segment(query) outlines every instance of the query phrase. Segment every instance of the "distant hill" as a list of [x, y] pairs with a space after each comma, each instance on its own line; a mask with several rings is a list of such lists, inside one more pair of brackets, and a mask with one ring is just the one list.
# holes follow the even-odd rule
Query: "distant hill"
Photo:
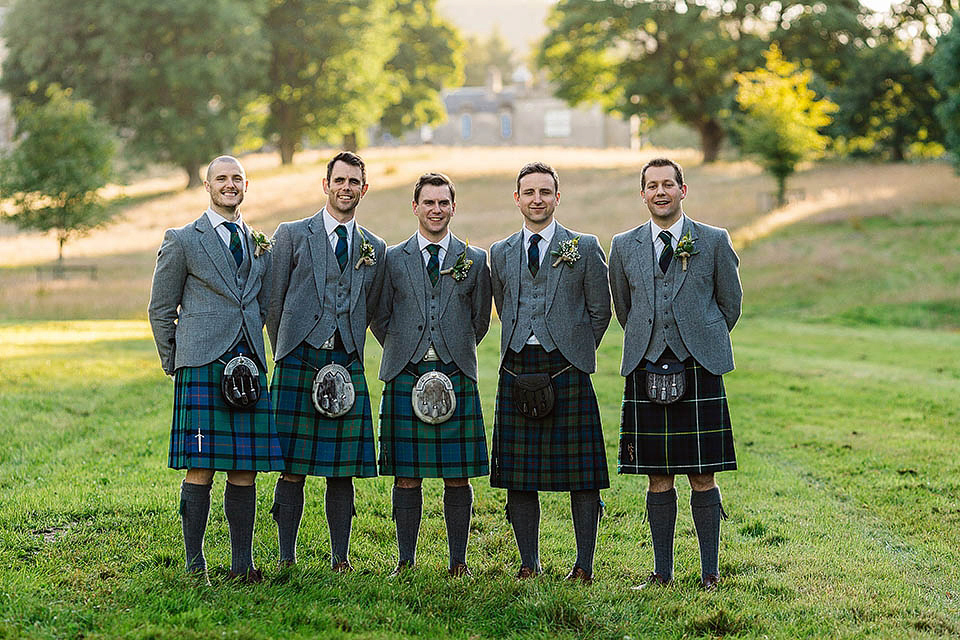
[[438, 0], [437, 6], [444, 15], [467, 35], [488, 36], [496, 27], [522, 60], [526, 58], [531, 46], [546, 34], [545, 19], [550, 7], [555, 4], [555, 0]]

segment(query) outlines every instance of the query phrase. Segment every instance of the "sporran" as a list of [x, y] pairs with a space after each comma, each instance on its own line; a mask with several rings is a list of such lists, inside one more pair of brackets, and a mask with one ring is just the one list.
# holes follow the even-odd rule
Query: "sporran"
[[414, 414], [422, 421], [429, 424], [440, 424], [450, 419], [455, 411], [457, 402], [452, 382], [447, 375], [439, 371], [431, 371], [419, 376], [411, 392], [411, 401]]
[[346, 414], [353, 408], [356, 397], [355, 390], [349, 371], [341, 365], [336, 363], [330, 363], [319, 369], [313, 381], [311, 398], [316, 411], [327, 418], [338, 418]]
[[528, 373], [516, 375], [513, 388], [515, 407], [520, 414], [530, 419], [540, 419], [549, 415], [553, 410], [555, 399], [555, 391], [550, 373]]
[[678, 401], [685, 395], [686, 387], [685, 362], [677, 361], [669, 361], [658, 364], [647, 362], [644, 368], [645, 374], [645, 387], [648, 398], [654, 403], [664, 405], [672, 404]]
[[255, 406], [260, 398], [261, 392], [259, 380], [259, 371], [254, 361], [243, 355], [238, 355], [226, 363], [221, 378], [221, 394], [228, 407], [232, 410], [248, 410]]

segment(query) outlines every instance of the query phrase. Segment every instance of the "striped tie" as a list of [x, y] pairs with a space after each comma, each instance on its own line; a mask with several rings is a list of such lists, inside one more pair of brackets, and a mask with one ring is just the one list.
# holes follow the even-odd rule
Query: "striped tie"
[[439, 260], [438, 255], [441, 247], [437, 244], [428, 244], [426, 248], [430, 255], [430, 257], [427, 263], [427, 274], [429, 275], [432, 285], [435, 287], [439, 279]]
[[661, 271], [665, 274], [668, 269], [674, 254], [671, 240], [672, 236], [668, 231], [664, 230], [660, 232], [659, 237], [664, 244], [664, 247], [660, 255], [658, 260]]
[[542, 237], [538, 234], [533, 234], [530, 238], [530, 245], [528, 249], [528, 267], [532, 276], [536, 276], [538, 272], [540, 264], [540, 254], [538, 244]]
[[347, 231], [345, 226], [341, 224], [334, 229], [338, 237], [337, 243], [335, 249], [335, 253], [341, 273], [344, 271], [348, 260]]
[[243, 252], [242, 245], [238, 231], [238, 227], [237, 223], [227, 222], [222, 223], [230, 232], [230, 236], [229, 249], [235, 260], [237, 267], [239, 268], [243, 260]]

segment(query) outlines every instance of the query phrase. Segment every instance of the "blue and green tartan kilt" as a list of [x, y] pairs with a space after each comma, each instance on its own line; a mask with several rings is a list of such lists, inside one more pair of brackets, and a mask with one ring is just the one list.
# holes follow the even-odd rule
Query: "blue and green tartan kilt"
[[[379, 417], [380, 429], [379, 474], [408, 478], [466, 478], [486, 475], [488, 471], [488, 456], [482, 412], [477, 383], [461, 372], [455, 363], [422, 362], [409, 366], [385, 385], [381, 401]], [[411, 393], [418, 377], [433, 370], [441, 371], [451, 379], [456, 399], [456, 408], [451, 418], [441, 424], [431, 425], [422, 421], [413, 413]]]
[[[340, 350], [317, 349], [303, 343], [278, 362], [274, 370], [271, 388], [277, 430], [283, 452], [285, 471], [292, 474], [331, 477], [373, 477], [377, 475], [370, 399], [362, 365], [355, 355], [349, 355]], [[338, 418], [326, 418], [316, 411], [312, 399], [312, 384], [318, 370], [329, 363], [336, 363], [345, 367], [350, 373], [355, 392], [355, 404], [348, 413]]]
[[208, 469], [228, 471], [279, 471], [283, 469], [282, 453], [274, 424], [265, 371], [258, 373], [262, 396], [252, 410], [230, 410], [220, 393], [221, 377], [226, 362], [242, 352], [249, 354], [249, 349], [236, 347], [216, 361], [200, 367], [182, 367], [175, 372], [175, 391], [168, 466], [175, 469]]
[[663, 475], [686, 474], [703, 474], [736, 469], [737, 465], [729, 411], [722, 376], [712, 374], [690, 358], [685, 368], [687, 390], [682, 399], [671, 405], [658, 405], [647, 398], [645, 387], [645, 373], [641, 367], [627, 375], [622, 406], [618, 469], [619, 474], [650, 474]]
[[589, 375], [572, 366], [553, 379], [555, 394], [554, 410], [546, 417], [541, 419], [526, 418], [515, 410], [513, 396], [514, 376], [503, 370], [507, 369], [517, 374], [545, 372], [555, 374], [569, 364], [558, 350], [547, 352], [539, 345], [527, 345], [520, 354], [508, 349], [501, 367], [496, 401], [491, 472], [491, 486], [526, 491], [567, 491], [609, 488], [609, 482], [600, 415], [596, 396]]

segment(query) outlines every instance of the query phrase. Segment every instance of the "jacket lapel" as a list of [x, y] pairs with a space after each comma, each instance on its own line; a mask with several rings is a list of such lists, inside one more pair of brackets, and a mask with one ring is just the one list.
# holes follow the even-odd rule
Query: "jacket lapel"
[[193, 227], [200, 235], [200, 242], [216, 269], [220, 274], [230, 290], [240, 299], [240, 292], [236, 280], [237, 271], [235, 262], [231, 259], [228, 261], [227, 253], [224, 249], [222, 241], [210, 222], [207, 215], [203, 214]]
[[351, 297], [350, 308], [352, 312], [355, 309], [363, 290], [365, 269], [375, 268], [377, 267], [364, 264], [360, 265], [359, 269], [356, 267], [361, 255], [361, 247], [366, 241], [359, 224], [355, 223], [352, 238], [352, 244], [350, 248], [350, 257], [345, 269], [352, 271], [350, 283]]
[[[519, 297], [521, 266], [525, 264], [523, 243], [522, 241], [523, 235], [522, 231], [516, 233], [507, 240], [505, 253], [506, 261], [506, 282], [512, 295], [513, 301], [518, 301]], [[514, 304], [514, 319], [518, 311], [518, 304]], [[513, 256], [512, 260], [509, 256]]]
[[308, 243], [314, 274], [315, 284], [320, 302], [323, 303], [326, 274], [327, 244], [328, 240], [323, 223], [322, 213], [317, 212], [306, 225], [309, 233]]
[[[465, 252], [465, 244], [451, 234], [447, 252], [440, 270], [452, 268], [461, 254]], [[452, 275], [440, 276], [441, 297], [440, 300], [440, 315], [442, 315], [449, 301], [456, 284], [455, 280]]]
[[415, 294], [413, 297], [416, 299], [422, 318], [426, 318], [425, 309], [425, 301], [422, 293], [424, 286], [424, 270], [422, 264], [422, 256], [417, 239], [416, 233], [404, 243], [403, 248], [404, 255], [403, 260], [404, 268], [408, 281], [408, 285]]
[[650, 308], [654, 308], [653, 278], [654, 279], [652, 256], [653, 256], [653, 247], [650, 227], [652, 222], [648, 221], [636, 229], [635, 238], [638, 244], [638, 250], [632, 253], [633, 267], [637, 269], [640, 275], [640, 281], [646, 293], [647, 300]]
[[540, 271], [547, 270], [546, 308], [549, 310], [552, 306], [563, 270], [568, 266], [561, 262], [556, 268], [552, 267], [554, 260], [552, 252], [558, 250], [559, 244], [573, 237], [572, 233], [557, 222], [556, 229], [554, 235], [549, 245], [546, 249], [546, 253], [541, 262]]
[[[683, 261], [675, 257], [672, 262], [674, 263], [674, 268], [679, 270], [675, 273], [674, 282], [674, 286], [671, 295], [671, 300], [675, 297], [685, 279], [687, 272], [682, 269]], [[695, 242], [693, 223], [689, 218], [685, 217], [683, 228], [681, 234], [681, 238], [688, 234]]]
[[258, 279], [263, 268], [263, 260], [259, 257], [255, 256], [257, 246], [253, 238], [252, 231], [246, 223], [243, 223], [244, 236], [246, 240], [245, 255], [245, 260], [250, 260], [250, 270], [245, 283], [243, 293], [249, 291], [253, 285]]

